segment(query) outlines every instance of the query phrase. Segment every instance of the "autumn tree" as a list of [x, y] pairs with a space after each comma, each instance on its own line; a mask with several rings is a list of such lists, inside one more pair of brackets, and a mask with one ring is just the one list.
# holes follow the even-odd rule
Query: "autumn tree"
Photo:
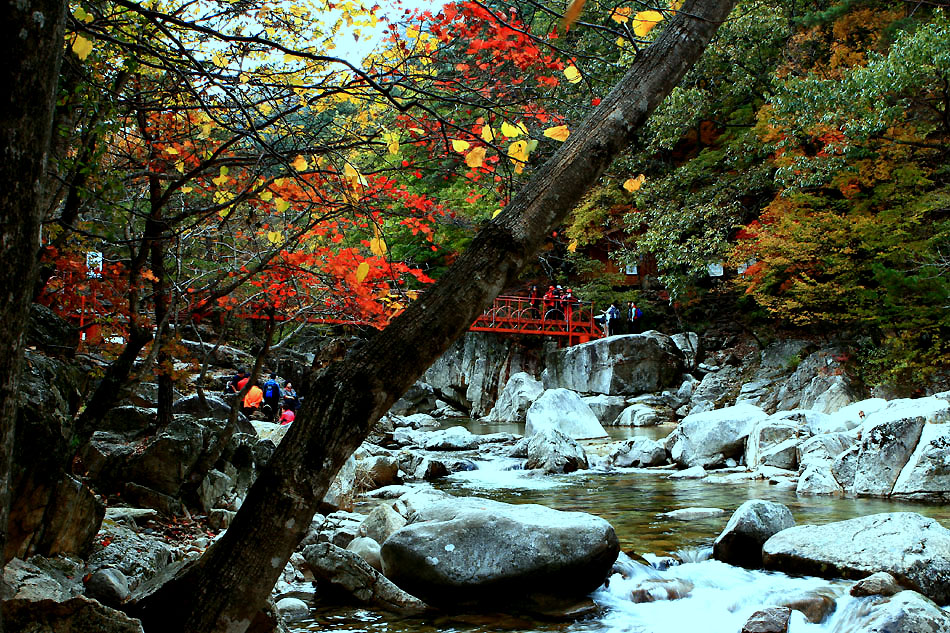
[[299, 540], [306, 531], [318, 502], [339, 468], [388, 408], [527, 264], [551, 228], [560, 222], [618, 153], [625, 148], [644, 121], [702, 51], [731, 8], [730, 2], [686, 2], [651, 46], [642, 51], [625, 76], [586, 122], [577, 125], [571, 137], [549, 162], [542, 166], [524, 189], [476, 237], [469, 248], [433, 288], [399, 315], [390, 325], [350, 355], [310, 377], [308, 398], [296, 423], [256, 481], [230, 528], [196, 563], [130, 610], [141, 616], [148, 630], [245, 631]]

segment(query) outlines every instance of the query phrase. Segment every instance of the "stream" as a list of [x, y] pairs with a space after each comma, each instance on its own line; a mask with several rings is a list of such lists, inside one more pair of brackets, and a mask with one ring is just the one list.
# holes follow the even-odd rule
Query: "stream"
[[[583, 511], [603, 517], [614, 526], [623, 552], [655, 562], [653, 566], [636, 561], [622, 552], [611, 581], [591, 596], [601, 609], [600, 615], [574, 622], [547, 622], [500, 614], [445, 615], [420, 619], [401, 618], [389, 613], [356, 607], [314, 608], [311, 619], [295, 623], [291, 630], [299, 633], [317, 631], [416, 633], [440, 632], [463, 633], [523, 632], [614, 633], [738, 633], [753, 612], [781, 601], [800, 598], [835, 601], [835, 611], [819, 624], [810, 623], [799, 611], [792, 611], [789, 633], [848, 633], [862, 630], [869, 598], [853, 598], [847, 593], [853, 582], [789, 576], [782, 573], [744, 570], [711, 559], [712, 544], [736, 508], [748, 499], [766, 499], [787, 505], [798, 524], [819, 524], [883, 512], [911, 511], [933, 518], [950, 528], [950, 506], [826, 496], [798, 496], [794, 490], [782, 490], [763, 481], [732, 481], [715, 483], [693, 480], [672, 480], [662, 471], [645, 472], [634, 469], [590, 470], [564, 475], [539, 476], [531, 471], [510, 468], [521, 460], [499, 458], [477, 462], [480, 469], [454, 474], [436, 484], [438, 488], [459, 496], [478, 496], [510, 503], [536, 503], [566, 511]], [[631, 600], [631, 591], [645, 582], [650, 586], [693, 587], [686, 596], [680, 599], [638, 603]], [[641, 435], [655, 439], [666, 436], [672, 428], [609, 428], [610, 442]], [[726, 511], [720, 515], [694, 520], [680, 520], [660, 515], [683, 508], [718, 508]], [[465, 425], [474, 433], [523, 433], [523, 424], [486, 425], [471, 422]], [[671, 555], [684, 562], [661, 570], [665, 558]]]

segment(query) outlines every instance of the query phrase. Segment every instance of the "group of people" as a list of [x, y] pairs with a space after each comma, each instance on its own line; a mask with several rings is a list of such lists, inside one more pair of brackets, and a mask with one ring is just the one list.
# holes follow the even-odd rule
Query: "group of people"
[[607, 335], [638, 333], [643, 330], [643, 311], [633, 301], [627, 302], [623, 308], [615, 300], [602, 314], [593, 318], [602, 327]]
[[[241, 412], [250, 417], [256, 412], [260, 412], [268, 421], [276, 421], [283, 425], [287, 425], [294, 421], [296, 412], [300, 403], [300, 399], [291, 382], [287, 380], [281, 388], [276, 373], [272, 373], [262, 387], [255, 384], [248, 389], [242, 403]], [[251, 376], [245, 369], [241, 369], [227, 384], [225, 390], [225, 394], [237, 394], [246, 386]]]
[[573, 311], [579, 302], [574, 296], [571, 288], [564, 289], [561, 285], [550, 286], [542, 296], [536, 284], [530, 289], [529, 301], [536, 318], [547, 319], [570, 319]]

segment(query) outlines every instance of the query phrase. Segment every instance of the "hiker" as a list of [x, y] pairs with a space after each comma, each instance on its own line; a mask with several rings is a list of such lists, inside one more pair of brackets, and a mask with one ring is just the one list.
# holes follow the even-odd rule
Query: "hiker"
[[291, 382], [287, 381], [283, 388], [283, 407], [288, 408], [295, 412], [299, 407], [299, 398]]
[[295, 420], [295, 411], [284, 404], [282, 408], [281, 414], [278, 421], [280, 425], [288, 425]]
[[631, 333], [639, 333], [642, 331], [643, 313], [641, 309], [636, 306], [635, 302], [631, 301], [628, 305], [628, 316], [630, 324]]
[[541, 299], [537, 285], [532, 285], [529, 295], [528, 301], [533, 318], [540, 318]]
[[225, 388], [225, 394], [231, 394], [238, 393], [246, 383], [248, 376], [246, 369], [240, 368], [237, 372], [228, 382]]
[[264, 405], [262, 409], [265, 413], [266, 417], [272, 420], [276, 418], [278, 414], [278, 408], [281, 401], [281, 390], [277, 381], [277, 373], [272, 373], [270, 377], [265, 383], [263, 389], [263, 399]]
[[606, 312], [606, 321], [608, 336], [612, 336], [619, 333], [619, 325], [620, 311], [616, 301], [614, 301], [608, 308]]
[[252, 385], [244, 398], [242, 413], [249, 418], [254, 412], [259, 411], [263, 400], [263, 391], [256, 385]]

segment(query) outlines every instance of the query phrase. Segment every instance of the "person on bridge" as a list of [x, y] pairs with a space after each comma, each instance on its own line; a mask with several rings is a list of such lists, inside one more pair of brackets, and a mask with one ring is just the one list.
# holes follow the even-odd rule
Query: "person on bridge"
[[554, 286], [549, 286], [549, 288], [543, 297], [543, 313], [542, 318], [545, 319], [551, 314], [557, 300], [557, 297]]
[[256, 385], [252, 385], [244, 398], [242, 411], [248, 418], [255, 412], [260, 410], [263, 399], [263, 391]]
[[532, 285], [530, 291], [528, 300], [533, 318], [540, 318], [541, 314], [541, 299], [537, 285]]

